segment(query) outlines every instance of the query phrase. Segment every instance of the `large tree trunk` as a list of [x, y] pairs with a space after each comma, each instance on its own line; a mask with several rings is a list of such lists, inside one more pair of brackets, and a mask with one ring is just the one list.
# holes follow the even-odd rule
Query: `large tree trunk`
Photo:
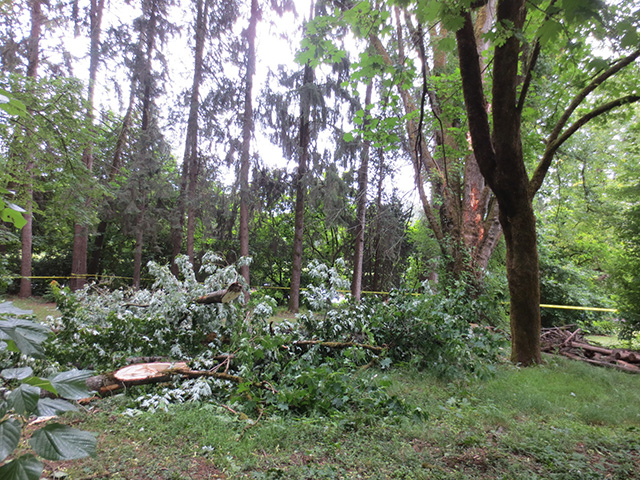
[[[240, 163], [240, 172], [239, 176], [240, 190], [240, 222], [239, 229], [240, 251], [241, 256], [249, 257], [249, 206], [250, 200], [249, 179], [251, 138], [253, 131], [253, 106], [252, 102], [253, 80], [256, 58], [255, 47], [256, 31], [259, 14], [258, 0], [251, 0], [251, 15], [249, 25], [246, 33], [248, 45], [247, 54], [247, 66], [245, 82], [245, 108], [243, 118], [243, 142]], [[248, 265], [244, 265], [239, 269], [248, 285], [250, 282], [250, 273]]]
[[[525, 365], [541, 362], [540, 339], [540, 293], [535, 218], [529, 193], [529, 181], [524, 163], [521, 139], [521, 120], [517, 101], [519, 42], [515, 34], [495, 49], [493, 68], [494, 81], [492, 98], [493, 132], [490, 124], [483, 86], [481, 62], [470, 12], [464, 12], [465, 25], [456, 33], [463, 90], [473, 148], [481, 172], [498, 199], [500, 210], [500, 222], [504, 232], [507, 249], [507, 272], [510, 294], [510, 318], [512, 338], [512, 360]], [[512, 24], [516, 30], [522, 27], [525, 16], [524, 0], [500, 1], [497, 21]]]
[[[89, 80], [87, 98], [87, 119], [89, 124], [93, 124], [94, 118], [94, 95], [100, 55], [100, 41], [102, 16], [104, 5], [104, 0], [91, 0], [90, 13], [90, 55]], [[76, 290], [83, 287], [87, 270], [88, 240], [88, 226], [77, 222], [74, 227], [74, 236], [70, 288]], [[93, 145], [89, 144], [83, 153], [83, 162], [88, 172], [93, 170]], [[85, 203], [85, 208], [91, 207], [88, 199]]]
[[[364, 254], [367, 200], [368, 174], [368, 170], [370, 151], [370, 141], [364, 141], [362, 149], [361, 164], [358, 173], [358, 186], [355, 239], [353, 276], [352, 278], [351, 293], [356, 301], [360, 301], [362, 293], [363, 260]], [[367, 84], [365, 96], [365, 107], [371, 104], [373, 80]]]
[[540, 313], [540, 304], [539, 265], [538, 260], [535, 217], [531, 203], [526, 198], [518, 208], [511, 209], [509, 214], [501, 212], [500, 217], [506, 245], [506, 266], [510, 296], [511, 354], [511, 360], [516, 363], [527, 365], [541, 362], [540, 335], [541, 330]]
[[300, 121], [299, 144], [299, 161], [295, 185], [296, 194], [295, 207], [295, 217], [292, 262], [291, 280], [289, 304], [289, 312], [296, 314], [299, 310], [299, 301], [301, 282], [304, 230], [304, 222], [306, 187], [306, 176], [309, 158], [310, 133], [311, 90], [313, 86], [314, 76], [313, 67], [308, 63], [304, 66], [303, 84], [300, 90]]

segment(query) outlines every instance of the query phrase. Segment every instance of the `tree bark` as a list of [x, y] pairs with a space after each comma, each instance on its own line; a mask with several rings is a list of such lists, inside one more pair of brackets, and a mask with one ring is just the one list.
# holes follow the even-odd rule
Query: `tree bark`
[[[27, 179], [28, 183], [25, 187], [26, 201], [25, 205], [26, 209], [24, 216], [26, 223], [21, 232], [21, 278], [19, 296], [25, 298], [31, 296], [32, 255], [33, 233], [33, 209], [34, 205], [33, 188], [33, 169], [35, 164], [33, 159], [29, 159], [26, 165]], [[39, 44], [41, 36], [42, 25], [45, 19], [42, 10], [42, 0], [29, 0], [30, 9], [31, 27], [27, 48], [28, 60], [26, 75], [36, 81], [39, 62]]]
[[[255, 47], [256, 31], [259, 14], [258, 0], [251, 0], [251, 14], [248, 28], [246, 33], [247, 39], [247, 63], [245, 83], [245, 107], [243, 117], [243, 140], [240, 164], [239, 182], [240, 186], [240, 223], [239, 228], [240, 256], [249, 257], [249, 211], [250, 197], [249, 181], [251, 137], [253, 133], [253, 104], [252, 100], [253, 84], [253, 77], [255, 73], [256, 52]], [[239, 270], [248, 285], [250, 283], [250, 271], [248, 265], [243, 265]]]
[[187, 211], [187, 254], [191, 263], [194, 263], [195, 208], [199, 168], [198, 151], [198, 129], [199, 93], [203, 70], [203, 57], [207, 30], [208, 0], [197, 0], [196, 5], [195, 45], [194, 73], [192, 84], [187, 130], [178, 203], [177, 221], [172, 228], [172, 272], [177, 275], [177, 269], [175, 265], [175, 258], [181, 251], [185, 211]]
[[[362, 294], [362, 286], [363, 264], [365, 239], [366, 219], [368, 180], [368, 170], [370, 151], [370, 141], [367, 140], [363, 142], [361, 157], [361, 164], [358, 173], [358, 187], [354, 257], [354, 264], [351, 288], [351, 293], [355, 300], [359, 302]], [[365, 96], [365, 107], [371, 103], [373, 82], [372, 80], [367, 84]], [[369, 123], [366, 119], [365, 126]]]
[[308, 62], [304, 67], [303, 84], [300, 89], [300, 121], [299, 144], [299, 161], [295, 184], [296, 197], [295, 204], [295, 217], [293, 247], [291, 281], [289, 304], [289, 312], [296, 314], [299, 310], [299, 301], [301, 282], [304, 232], [304, 223], [306, 188], [306, 178], [308, 163], [310, 155], [309, 147], [310, 143], [310, 132], [311, 88], [313, 88], [314, 74], [313, 69]]
[[[100, 56], [100, 42], [102, 17], [104, 6], [104, 0], [91, 0], [90, 11], [90, 55], [89, 78], [87, 97], [87, 122], [92, 126], [94, 119], [94, 94]], [[88, 241], [88, 225], [77, 222], [74, 226], [74, 236], [70, 288], [76, 291], [84, 286], [87, 269]], [[88, 172], [93, 170], [93, 144], [88, 144], [83, 153], [83, 162]], [[85, 208], [91, 207], [88, 198], [85, 202]]]

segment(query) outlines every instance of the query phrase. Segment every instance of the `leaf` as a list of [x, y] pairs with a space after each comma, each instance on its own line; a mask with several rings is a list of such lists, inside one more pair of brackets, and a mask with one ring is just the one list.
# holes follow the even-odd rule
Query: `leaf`
[[56, 389], [49, 380], [36, 377], [30, 377], [23, 380], [22, 383], [30, 385], [50, 392], [54, 394], [58, 393]]
[[37, 414], [40, 416], [52, 416], [69, 411], [76, 411], [78, 410], [76, 406], [63, 399], [56, 399], [42, 398], [38, 401], [37, 408]]
[[76, 429], [56, 423], [52, 423], [47, 425], [33, 434], [30, 440], [30, 444], [37, 454], [48, 460], [70, 460], [82, 458], [95, 455], [97, 441], [95, 435], [92, 433]]
[[39, 396], [40, 389], [29, 385], [23, 384], [9, 393], [7, 397], [7, 401], [9, 405], [9, 408], [13, 408], [18, 414], [25, 415], [29, 415], [35, 412]]
[[70, 370], [72, 371], [63, 372], [50, 379], [59, 396], [69, 399], [77, 400], [79, 399], [88, 397], [89, 393], [85, 383], [86, 379], [92, 376], [93, 372], [89, 370]]
[[346, 142], [351, 142], [354, 140], [354, 136], [352, 132], [348, 132], [343, 135], [343, 140]]
[[21, 367], [19, 368], [9, 368], [5, 369], [0, 372], [0, 376], [8, 380], [14, 379], [17, 380], [21, 380], [26, 378], [32, 375], [33, 371], [31, 367]]
[[21, 434], [21, 426], [18, 420], [11, 418], [0, 423], [0, 462], [7, 458], [15, 449], [19, 442]]
[[42, 474], [43, 468], [43, 464], [30, 454], [26, 454], [0, 467], [0, 478], [4, 480], [38, 480]]
[[4, 332], [10, 339], [14, 341], [16, 346], [23, 354], [39, 358], [44, 357], [44, 351], [41, 345], [44, 342], [51, 332], [48, 328], [32, 321], [19, 319], [10, 319], [0, 321], [0, 331]]

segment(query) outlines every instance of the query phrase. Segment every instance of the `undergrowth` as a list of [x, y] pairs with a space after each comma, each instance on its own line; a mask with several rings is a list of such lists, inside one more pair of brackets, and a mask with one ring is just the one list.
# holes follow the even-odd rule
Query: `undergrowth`
[[391, 384], [385, 373], [394, 364], [433, 371], [442, 378], [476, 378], [491, 375], [505, 345], [504, 337], [491, 328], [475, 324], [479, 318], [502, 315], [497, 304], [489, 298], [468, 299], [463, 284], [443, 292], [428, 291], [418, 296], [395, 294], [386, 302], [368, 299], [359, 304], [348, 300], [334, 304], [345, 281], [338, 269], [314, 263], [309, 266], [310, 276], [316, 282], [305, 291], [308, 312], [293, 320], [276, 323], [269, 320], [276, 305], [272, 298], [255, 294], [247, 307], [240, 300], [227, 304], [198, 305], [194, 300], [207, 293], [224, 288], [239, 277], [235, 266], [218, 267], [219, 258], [207, 254], [197, 277], [185, 257], [178, 259], [180, 274], [176, 278], [166, 266], [150, 264], [149, 269], [156, 279], [151, 289], [136, 291], [121, 290], [111, 291], [91, 285], [76, 294], [54, 284], [52, 289], [62, 316], [51, 324], [57, 336], [47, 344], [47, 356], [59, 364], [108, 371], [124, 365], [133, 357], [165, 357], [189, 362], [192, 369], [227, 372], [241, 378], [239, 382], [213, 378], [177, 379], [170, 384], [136, 389], [136, 404], [132, 410], [167, 410], [170, 404], [199, 401], [223, 404], [236, 414], [257, 418], [267, 411], [298, 415], [335, 415], [354, 411], [386, 417], [415, 415], [415, 409], [389, 391]]

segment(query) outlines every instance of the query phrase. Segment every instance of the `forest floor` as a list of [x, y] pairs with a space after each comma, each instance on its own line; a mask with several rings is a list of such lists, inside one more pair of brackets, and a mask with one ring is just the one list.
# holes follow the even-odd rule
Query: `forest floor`
[[62, 422], [99, 434], [97, 457], [69, 462], [47, 462], [44, 478], [76, 480], [101, 479], [375, 479], [640, 479], [640, 377], [548, 355], [545, 365], [523, 369], [504, 364], [495, 377], [483, 381], [444, 383], [423, 372], [396, 370], [386, 374], [393, 382], [394, 393], [423, 412], [423, 417], [381, 418], [353, 411], [330, 418], [319, 417], [266, 416], [250, 427], [250, 421], [237, 418], [219, 405], [208, 403], [178, 405], [152, 414], [127, 409], [141, 390], [97, 401], [81, 412], [64, 415]]
[[[640, 480], [640, 376], [602, 368], [546, 354], [544, 365], [523, 369], [504, 363], [490, 379], [444, 383], [429, 373], [397, 368], [380, 374], [392, 380], [391, 392], [422, 413], [413, 417], [380, 417], [361, 412], [347, 412], [330, 417], [313, 416], [265, 415], [253, 425], [252, 420], [242, 419], [215, 403], [182, 404], [154, 413], [136, 411], [134, 399], [148, 391], [149, 386], [134, 387], [125, 393], [93, 402], [78, 412], [67, 414], [56, 420], [98, 435], [97, 457], [65, 462], [47, 462], [43, 478], [72, 480], [255, 479], [424, 479], [601, 479]], [[54, 304], [9, 298], [20, 308], [33, 310], [38, 317], [56, 313]]]

